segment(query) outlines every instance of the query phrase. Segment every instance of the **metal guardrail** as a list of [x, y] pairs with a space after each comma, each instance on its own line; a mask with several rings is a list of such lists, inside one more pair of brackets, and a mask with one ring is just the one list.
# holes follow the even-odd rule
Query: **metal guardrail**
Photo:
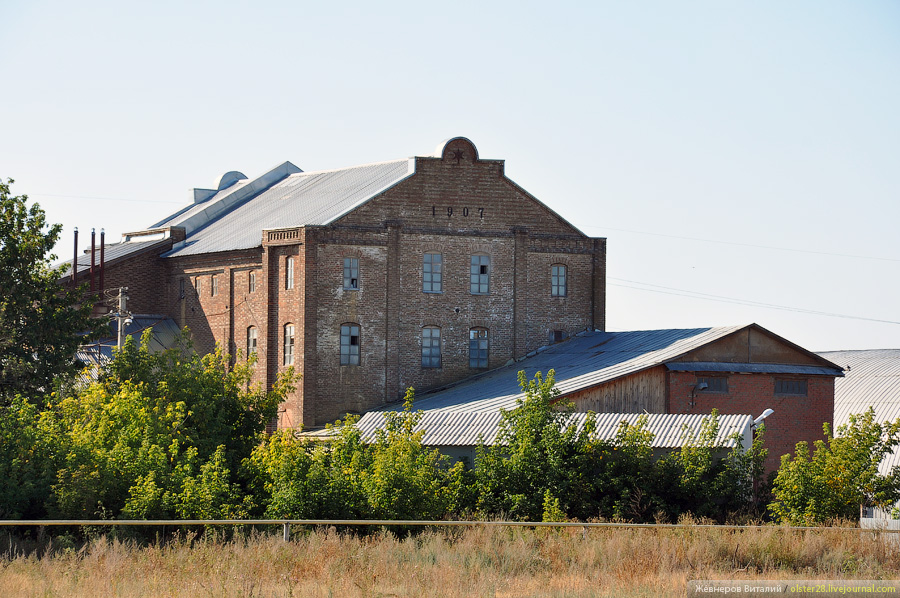
[[623, 523], [613, 522], [534, 522], [459, 520], [445, 521], [423, 520], [378, 520], [286, 519], [248, 520], [232, 519], [234, 520], [0, 520], [0, 527], [45, 526], [139, 526], [248, 525], [278, 525], [283, 526], [284, 541], [290, 541], [290, 526], [328, 526], [343, 525], [366, 526], [422, 526], [447, 527], [462, 526], [551, 527], [665, 529], [772, 530], [788, 532], [805, 531], [824, 532], [828, 531], [841, 532], [869, 532], [900, 533], [900, 529], [861, 528], [857, 527], [749, 525]]

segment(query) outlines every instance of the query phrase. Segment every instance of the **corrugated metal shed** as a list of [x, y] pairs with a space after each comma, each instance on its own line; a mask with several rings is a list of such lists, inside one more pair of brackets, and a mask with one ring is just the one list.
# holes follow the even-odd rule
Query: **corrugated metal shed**
[[[745, 326], [730, 327], [622, 332], [585, 332], [558, 344], [552, 345], [523, 360], [472, 378], [443, 390], [420, 396], [415, 408], [427, 411], [487, 412], [513, 408], [522, 395], [517, 379], [517, 372], [523, 369], [530, 380], [538, 370], [545, 374], [551, 369], [555, 370], [557, 387], [563, 395], [584, 389], [674, 360], [686, 353], [744, 328]], [[401, 405], [392, 405], [384, 410], [401, 410]]]
[[229, 196], [246, 193], [257, 181], [241, 181], [198, 205], [164, 220], [154, 226], [178, 226], [189, 224], [185, 241], [176, 245], [164, 258], [260, 247], [263, 230], [298, 226], [327, 224], [412, 174], [415, 160], [404, 159], [394, 161], [335, 170], [292, 174], [245, 199], [230, 201]]
[[[414, 431], [424, 430], [423, 445], [436, 447], [449, 446], [468, 447], [477, 446], [481, 438], [487, 446], [495, 442], [502, 416], [500, 412], [425, 412]], [[710, 416], [699, 414], [647, 414], [648, 430], [654, 435], [651, 447], [663, 449], [681, 448], [688, 433], [695, 435], [699, 432], [702, 422]], [[716, 441], [716, 447], [732, 448], [736, 446], [735, 433], [739, 434], [743, 445], [749, 446], [753, 418], [749, 415], [720, 415], [719, 420], [719, 431]], [[613, 440], [621, 422], [625, 421], [633, 425], [637, 423], [642, 414], [603, 413], [596, 415], [597, 421], [596, 439], [607, 441]], [[356, 423], [366, 441], [374, 440], [376, 431], [384, 426], [385, 412], [368, 412]], [[586, 421], [587, 413], [575, 413], [568, 416], [567, 425], [575, 424], [580, 431]]]
[[[145, 330], [152, 329], [153, 333], [150, 343], [150, 350], [154, 352], [161, 351], [174, 347], [181, 332], [173, 320], [162, 315], [134, 315], [131, 323], [126, 325], [125, 332], [126, 336], [133, 336], [137, 342]], [[117, 345], [118, 329], [116, 320], [112, 319], [110, 323], [110, 336], [101, 339], [95, 343], [84, 345], [78, 350], [76, 357], [88, 366], [81, 375], [81, 380], [88, 383], [96, 379], [97, 368], [109, 362], [112, 358], [113, 350]]]
[[[818, 353], [823, 357], [845, 368], [845, 376], [835, 380], [834, 428], [848, 423], [850, 414], [862, 414], [870, 407], [875, 409], [876, 420], [880, 422], [893, 421], [900, 418], [900, 349], [883, 349], [877, 350], [836, 351]], [[883, 460], [880, 471], [887, 473], [895, 466], [900, 466], [900, 452], [896, 452]]]

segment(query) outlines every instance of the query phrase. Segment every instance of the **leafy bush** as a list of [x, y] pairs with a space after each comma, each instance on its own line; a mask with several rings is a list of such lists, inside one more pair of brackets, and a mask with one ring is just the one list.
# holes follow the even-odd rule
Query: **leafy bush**
[[830, 425], [824, 424], [825, 440], [815, 441], [812, 455], [806, 442], [797, 443], [794, 457], [784, 455], [774, 483], [775, 500], [770, 505], [770, 510], [780, 522], [794, 524], [815, 524], [838, 518], [858, 519], [860, 505], [890, 507], [900, 498], [900, 468], [896, 468], [887, 475], [880, 475], [878, 468], [884, 457], [900, 444], [900, 421], [876, 423], [874, 411], [871, 407], [865, 414], [850, 416], [848, 424], [838, 428], [836, 436], [832, 436]]

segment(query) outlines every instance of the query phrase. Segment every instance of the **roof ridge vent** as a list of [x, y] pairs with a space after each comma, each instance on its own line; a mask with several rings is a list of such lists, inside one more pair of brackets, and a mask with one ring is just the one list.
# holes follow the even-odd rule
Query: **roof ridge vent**
[[238, 171], [229, 171], [224, 174], [221, 178], [218, 184], [217, 190], [221, 190], [225, 189], [229, 187], [240, 180], [245, 180], [249, 178], [242, 173]]

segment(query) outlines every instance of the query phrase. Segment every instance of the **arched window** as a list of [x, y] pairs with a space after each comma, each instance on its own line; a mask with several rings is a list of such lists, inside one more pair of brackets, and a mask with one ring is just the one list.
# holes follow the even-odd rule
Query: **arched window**
[[488, 330], [484, 328], [472, 328], [469, 332], [469, 367], [473, 369], [482, 369], [488, 367], [488, 351], [489, 347]]
[[257, 337], [258, 339], [257, 328], [254, 326], [250, 326], [247, 330], [246, 357], [248, 357], [257, 351]]
[[283, 363], [285, 365], [292, 365], [294, 362], [294, 352], [295, 326], [292, 324], [286, 324], [284, 327], [284, 340]]
[[360, 329], [358, 324], [351, 323], [341, 325], [340, 338], [340, 365], [359, 365], [360, 361]]
[[437, 327], [426, 327], [422, 329], [422, 368], [441, 368], [441, 330]]
[[426, 252], [423, 258], [423, 292], [428, 293], [442, 293], [442, 254], [435, 252]]
[[567, 266], [560, 264], [555, 264], [551, 266], [551, 296], [556, 296], [563, 297], [567, 295]]
[[472, 255], [470, 263], [470, 294], [489, 294], [490, 257], [486, 255]]

